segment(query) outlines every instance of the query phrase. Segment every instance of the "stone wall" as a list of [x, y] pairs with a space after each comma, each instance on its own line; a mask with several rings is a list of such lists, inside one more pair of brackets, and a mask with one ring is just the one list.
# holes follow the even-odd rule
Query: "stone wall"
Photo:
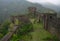
[[56, 30], [57, 24], [57, 14], [44, 14], [44, 28], [50, 32], [50, 33], [55, 34], [56, 34]]
[[57, 18], [57, 29], [56, 27], [57, 31], [57, 35], [59, 38], [60, 40], [60, 18]]
[[10, 19], [12, 23], [15, 23], [15, 20], [18, 19], [20, 21], [18, 22], [29, 23], [30, 22], [29, 18], [27, 16], [23, 15], [19, 15], [17, 16], [11, 16], [11, 18]]
[[53, 35], [56, 35], [60, 40], [60, 18], [57, 18], [57, 14], [44, 14], [44, 29], [48, 31]]
[[49, 14], [48, 19], [48, 31], [52, 33], [52, 34], [56, 34], [56, 30], [57, 24], [57, 15], [55, 14]]

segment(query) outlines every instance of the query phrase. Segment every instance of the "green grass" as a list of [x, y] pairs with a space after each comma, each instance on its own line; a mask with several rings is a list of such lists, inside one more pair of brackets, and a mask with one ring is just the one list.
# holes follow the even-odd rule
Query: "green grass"
[[[30, 36], [29, 35], [23, 36], [25, 37], [24, 40], [27, 41], [47, 41], [43, 39], [46, 39], [47, 37], [51, 37], [49, 38], [53, 37], [50, 33], [43, 28], [43, 23], [42, 22], [40, 23], [34, 23], [34, 19], [30, 19], [33, 25], [33, 29], [34, 31], [30, 33], [29, 32]], [[29, 39], [29, 37], [32, 37], [32, 39]]]
[[[33, 32], [31, 32], [26, 35], [24, 35], [19, 37], [19, 40], [30, 41], [47, 41], [43, 39], [46, 39], [48, 36], [48, 38], [51, 37], [49, 38], [53, 37], [50, 33], [43, 28], [43, 23], [42, 22], [40, 23], [36, 23], [32, 22], [35, 20], [33, 19], [31, 20], [33, 27]], [[15, 38], [14, 39], [15, 41]]]
[[[48, 31], [44, 30], [43, 25], [42, 23], [38, 24], [38, 23], [34, 24], [33, 23], [33, 27], [34, 31], [30, 33], [29, 34], [31, 35], [27, 35], [23, 36], [23, 40], [26, 41], [44, 41], [46, 40], [42, 40], [48, 37], [52, 37], [52, 36]], [[32, 37], [32, 39], [29, 38]]]
[[31, 32], [32, 38], [32, 40], [30, 41], [46, 41], [42, 39], [49, 37], [52, 37], [50, 33], [43, 29], [43, 24], [41, 23], [39, 24], [35, 23], [37, 24], [33, 24], [34, 28], [34, 32]]

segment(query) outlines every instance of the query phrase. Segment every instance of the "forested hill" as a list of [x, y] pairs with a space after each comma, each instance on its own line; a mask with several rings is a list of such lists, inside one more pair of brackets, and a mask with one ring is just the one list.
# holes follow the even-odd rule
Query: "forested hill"
[[0, 23], [4, 21], [5, 19], [9, 18], [10, 15], [22, 14], [26, 14], [28, 12], [27, 9], [28, 7], [33, 6], [38, 8], [38, 11], [43, 12], [51, 10], [43, 7], [39, 4], [35, 3], [31, 3], [25, 0], [0, 0]]

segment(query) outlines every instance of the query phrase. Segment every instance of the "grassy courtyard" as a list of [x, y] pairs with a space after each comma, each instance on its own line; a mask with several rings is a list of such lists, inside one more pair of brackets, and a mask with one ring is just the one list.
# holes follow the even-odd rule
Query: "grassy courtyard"
[[[43, 40], [46, 39], [48, 37], [52, 38], [52, 35], [47, 31], [43, 28], [43, 23], [42, 22], [40, 23], [33, 23], [32, 21], [33, 27], [33, 31], [28, 34], [30, 35], [26, 35], [22, 38], [26, 41], [49, 41], [47, 40]], [[34, 20], [33, 19], [33, 21], [34, 21]]]
[[43, 24], [41, 23], [39, 24], [35, 23], [37, 24], [33, 24], [34, 28], [34, 31], [32, 33], [31, 31], [32, 39], [31, 41], [44, 41], [46, 40], [42, 40], [48, 37], [51, 37], [51, 34], [45, 30], [43, 28]]

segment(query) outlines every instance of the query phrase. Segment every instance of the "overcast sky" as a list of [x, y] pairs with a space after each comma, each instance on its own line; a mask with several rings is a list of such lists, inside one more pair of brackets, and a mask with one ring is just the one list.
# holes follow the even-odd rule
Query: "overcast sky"
[[39, 4], [47, 3], [47, 2], [51, 3], [55, 5], [60, 5], [60, 0], [27, 0], [27, 1], [35, 3], [41, 3]]

